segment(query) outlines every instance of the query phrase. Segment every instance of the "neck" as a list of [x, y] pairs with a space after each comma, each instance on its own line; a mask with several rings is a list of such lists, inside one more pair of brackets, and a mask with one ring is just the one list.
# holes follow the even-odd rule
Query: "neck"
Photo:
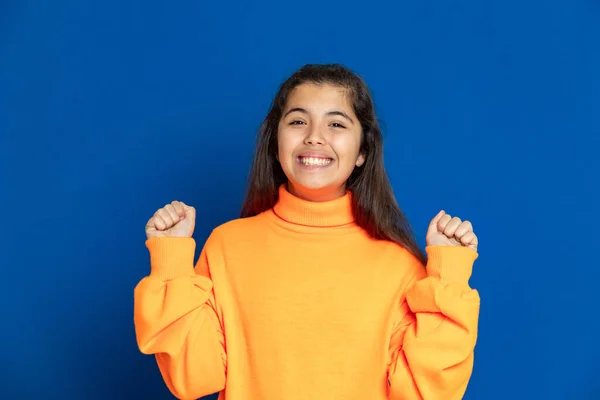
[[345, 195], [346, 191], [344, 186], [337, 188], [329, 188], [311, 189], [299, 187], [294, 185], [289, 181], [286, 185], [286, 190], [293, 195], [298, 198], [306, 201], [315, 202], [325, 202], [334, 200], [339, 198]]
[[306, 200], [291, 193], [287, 188], [287, 184], [282, 184], [278, 190], [278, 200], [272, 211], [281, 219], [293, 224], [306, 226], [321, 227], [330, 227], [346, 225], [353, 223], [354, 219], [352, 205], [352, 195], [350, 191], [346, 191], [343, 195], [331, 200], [315, 201]]

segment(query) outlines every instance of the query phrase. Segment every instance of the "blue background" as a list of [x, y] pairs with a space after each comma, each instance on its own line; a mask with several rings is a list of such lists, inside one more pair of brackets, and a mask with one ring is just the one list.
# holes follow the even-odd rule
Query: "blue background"
[[123, 399], [171, 399], [152, 357], [139, 354], [133, 328], [133, 287], [150, 270], [143, 226], [156, 209], [177, 198], [199, 209], [195, 237], [200, 246], [214, 226], [238, 216], [256, 131], [280, 82], [304, 63], [341, 62], [363, 75], [371, 87], [386, 134], [386, 164], [397, 196], [423, 245], [427, 223], [441, 209], [472, 221], [480, 239], [480, 254], [471, 283], [483, 296], [475, 368], [465, 399], [600, 399], [598, 327], [598, 206], [600, 110], [600, 4], [596, 1], [478, 1], [474, 0], [401, 2], [247, 2], [237, 4], [200, 1], [157, 2], [3, 1], [0, 5], [0, 94], [2, 249], [0, 398]]

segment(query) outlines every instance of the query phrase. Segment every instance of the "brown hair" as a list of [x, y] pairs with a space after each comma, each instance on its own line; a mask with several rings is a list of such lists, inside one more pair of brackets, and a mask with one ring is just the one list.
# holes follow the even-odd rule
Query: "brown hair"
[[299, 69], [281, 85], [258, 132], [255, 152], [241, 213], [241, 218], [253, 216], [272, 208], [277, 203], [279, 186], [288, 181], [276, 157], [278, 149], [277, 136], [277, 128], [291, 90], [304, 83], [330, 84], [346, 88], [350, 93], [353, 109], [361, 125], [363, 131], [361, 149], [366, 158], [362, 166], [356, 167], [346, 182], [346, 188], [352, 192], [353, 212], [357, 224], [374, 238], [393, 241], [407, 249], [425, 266], [428, 257], [419, 248], [410, 225], [397, 203], [384, 167], [383, 156], [383, 139], [379, 122], [376, 116], [373, 101], [368, 87], [362, 78], [344, 66], [337, 64], [308, 64]]

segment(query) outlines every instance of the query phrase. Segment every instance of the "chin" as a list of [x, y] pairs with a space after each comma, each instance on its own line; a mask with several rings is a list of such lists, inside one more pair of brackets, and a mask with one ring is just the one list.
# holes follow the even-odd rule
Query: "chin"
[[300, 189], [317, 190], [323, 190], [335, 188], [337, 186], [335, 183], [311, 179], [306, 180], [298, 180], [293, 182], [292, 185]]

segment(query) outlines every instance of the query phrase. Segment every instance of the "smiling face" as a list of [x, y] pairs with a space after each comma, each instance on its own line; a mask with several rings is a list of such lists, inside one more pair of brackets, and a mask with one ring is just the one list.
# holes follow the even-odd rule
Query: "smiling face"
[[342, 87], [325, 84], [321, 85], [306, 83], [295, 88], [290, 94], [278, 125], [278, 159], [288, 180], [288, 190], [293, 194], [308, 201], [326, 201], [335, 199], [345, 194], [345, 183], [355, 167], [361, 166], [366, 158], [360, 152], [362, 129], [352, 107], [348, 91]]

